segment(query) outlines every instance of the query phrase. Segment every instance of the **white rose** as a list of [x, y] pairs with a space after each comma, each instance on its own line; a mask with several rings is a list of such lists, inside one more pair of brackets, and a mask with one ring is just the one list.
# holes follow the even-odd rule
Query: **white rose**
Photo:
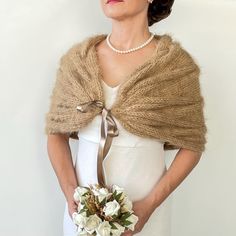
[[138, 220], [139, 218], [135, 215], [133, 214], [129, 216], [126, 220], [127, 220], [131, 222], [133, 223], [127, 226], [130, 230], [134, 230], [134, 227]]
[[122, 212], [132, 211], [133, 204], [131, 200], [126, 196], [126, 198], [125, 196], [122, 202], [123, 206], [122, 204], [121, 212], [124, 213]]
[[79, 203], [77, 209], [78, 213], [84, 216], [88, 216], [87, 215], [86, 211], [88, 210], [84, 211], [81, 211], [83, 212], [79, 213], [81, 210], [85, 208], [85, 204]]
[[87, 219], [87, 217], [81, 214], [79, 214], [75, 212], [72, 214], [72, 216], [73, 222], [77, 225], [82, 228], [86, 225]]
[[92, 234], [98, 226], [102, 220], [95, 214], [91, 215], [90, 215], [87, 220], [85, 225], [84, 228], [88, 233]]
[[78, 228], [76, 232], [76, 236], [89, 236], [92, 234], [90, 234], [85, 230], [81, 228], [78, 227]]
[[122, 226], [116, 222], [113, 222], [113, 224], [118, 228], [116, 229], [111, 229], [112, 235], [113, 236], [119, 236], [125, 231], [125, 227]]
[[112, 193], [109, 193], [108, 189], [104, 188], [99, 188], [101, 189], [92, 189], [92, 193], [93, 192], [95, 196], [98, 196], [99, 202], [102, 202], [104, 198], [108, 198], [111, 194], [112, 196]]
[[77, 208], [78, 212], [83, 209], [85, 208], [85, 204], [81, 203], [79, 203]]
[[97, 236], [110, 236], [111, 228], [111, 226], [108, 221], [103, 221], [103, 222], [99, 224], [98, 228], [96, 230]]
[[73, 197], [75, 201], [79, 201], [81, 202], [87, 197], [82, 196], [86, 193], [90, 191], [86, 188], [79, 186], [75, 189], [74, 195], [73, 193]]
[[117, 214], [119, 209], [120, 209], [120, 207], [119, 203], [115, 200], [114, 200], [110, 202], [108, 202], [106, 203], [103, 209], [103, 212], [104, 210], [106, 216], [111, 216]]
[[116, 189], [117, 195], [121, 193], [122, 193], [121, 197], [119, 198], [122, 199], [127, 196], [127, 195], [124, 190], [125, 189], [117, 185], [113, 184], [112, 188], [112, 192], [115, 192]]
[[112, 187], [112, 189], [113, 193], [116, 189], [117, 193], [119, 193], [121, 192], [125, 193], [125, 189], [117, 185], [113, 184]]

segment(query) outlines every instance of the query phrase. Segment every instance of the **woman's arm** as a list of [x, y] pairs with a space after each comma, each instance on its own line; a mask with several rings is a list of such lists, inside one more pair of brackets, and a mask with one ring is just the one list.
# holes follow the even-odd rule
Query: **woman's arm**
[[49, 136], [48, 134], [47, 145], [48, 155], [54, 170], [59, 182], [61, 188], [64, 194], [67, 201], [69, 210], [70, 216], [72, 216], [72, 214], [76, 209], [78, 204], [74, 201], [73, 197], [74, 189], [78, 186], [78, 182], [76, 176], [75, 170], [73, 164], [69, 142], [69, 136], [65, 134], [50, 134]]
[[197, 164], [199, 161], [201, 157], [202, 153], [198, 153], [190, 150], [188, 149], [181, 148], [177, 153], [174, 160], [173, 161], [168, 169], [162, 177], [155, 186], [151, 192], [147, 197], [147, 200], [152, 203], [153, 209], [154, 211], [156, 207], [157, 207], [173, 192], [188, 175]]
[[140, 200], [133, 202], [133, 209], [135, 213], [139, 218], [138, 222], [135, 226], [134, 231], [126, 230], [121, 236], [131, 236], [141, 231], [151, 215], [154, 211], [174, 190], [186, 177], [200, 160], [201, 154], [190, 150], [181, 148], [178, 152], [175, 158], [168, 169], [161, 178], [156, 184], [149, 194], [144, 198]]

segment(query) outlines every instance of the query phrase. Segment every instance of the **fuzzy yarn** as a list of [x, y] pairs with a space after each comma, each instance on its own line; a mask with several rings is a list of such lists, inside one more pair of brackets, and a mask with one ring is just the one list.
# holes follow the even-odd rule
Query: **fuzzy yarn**
[[[110, 111], [113, 116], [117, 118], [125, 129], [134, 134], [139, 136], [159, 139], [165, 142], [164, 149], [168, 150], [182, 148], [186, 148], [197, 152], [201, 152], [205, 150], [207, 128], [205, 122], [203, 110], [204, 106], [204, 100], [201, 93], [199, 77], [200, 75], [200, 69], [194, 58], [181, 46], [180, 42], [174, 40], [170, 34], [154, 35], [158, 41], [158, 46], [152, 57], [134, 70], [119, 86], [116, 100]], [[86, 126], [94, 117], [102, 112], [102, 106], [91, 106], [86, 113], [80, 112], [75, 108], [79, 105], [91, 101], [99, 101], [105, 105], [103, 90], [101, 82], [102, 76], [101, 69], [98, 62], [98, 57], [95, 45], [106, 38], [107, 34], [97, 34], [88, 37], [72, 46], [60, 59], [60, 64], [58, 69], [55, 83], [50, 99], [50, 107], [45, 118], [45, 134], [68, 133], [73, 139], [79, 139], [79, 132], [80, 128]]]

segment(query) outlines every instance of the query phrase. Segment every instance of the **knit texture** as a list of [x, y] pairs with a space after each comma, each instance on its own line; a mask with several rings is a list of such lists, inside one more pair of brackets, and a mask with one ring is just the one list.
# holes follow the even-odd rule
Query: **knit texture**
[[[181, 45], [178, 41], [174, 40], [170, 34], [154, 35], [158, 41], [158, 45], [152, 56], [145, 62], [134, 70], [119, 86], [116, 99], [111, 109], [111, 114], [118, 119], [122, 126], [128, 131], [139, 136], [151, 138], [156, 138], [164, 141], [164, 150], [186, 148], [197, 152], [201, 152], [205, 150], [207, 128], [205, 122], [203, 109], [204, 107], [204, 100], [201, 93], [199, 77], [200, 75], [200, 69], [195, 60]], [[94, 100], [100, 100], [105, 105], [102, 83], [102, 72], [99, 64], [97, 52], [95, 45], [106, 38], [107, 34], [97, 34], [88, 37], [78, 43], [75, 44], [61, 57], [53, 90], [50, 99], [50, 108], [46, 115], [45, 124], [45, 134], [68, 133], [72, 139], [79, 139], [79, 130], [91, 122], [95, 116], [101, 114], [102, 108], [94, 105], [88, 112], [82, 113], [75, 108], [80, 104]]]

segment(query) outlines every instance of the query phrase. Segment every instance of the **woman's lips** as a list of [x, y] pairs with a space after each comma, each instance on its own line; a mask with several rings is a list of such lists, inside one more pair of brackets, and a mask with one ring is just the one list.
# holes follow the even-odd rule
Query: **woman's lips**
[[123, 0], [108, 0], [107, 3], [107, 4], [112, 3], [110, 4], [114, 3], [123, 2]]

